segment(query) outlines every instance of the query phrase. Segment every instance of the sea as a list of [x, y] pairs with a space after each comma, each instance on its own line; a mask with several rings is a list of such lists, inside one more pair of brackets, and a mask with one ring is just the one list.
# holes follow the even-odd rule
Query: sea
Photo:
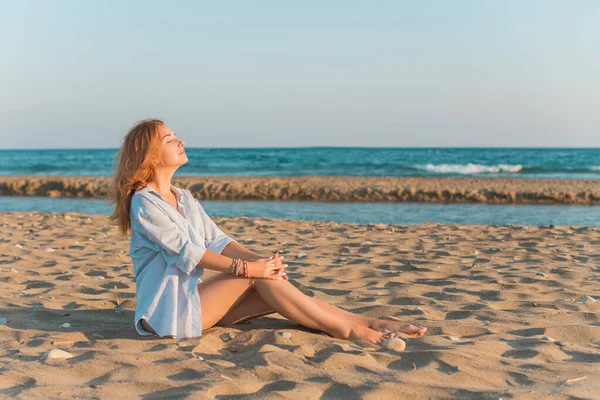
[[[466, 177], [560, 179], [600, 179], [600, 149], [590, 148], [382, 148], [356, 147], [307, 147], [303, 148], [186, 148], [189, 162], [177, 169], [176, 176], [321, 176]], [[364, 223], [416, 224], [429, 222], [471, 224], [492, 224], [600, 226], [600, 207], [576, 205], [498, 205], [476, 204], [382, 203], [339, 203], [283, 201], [216, 201], [202, 200], [203, 204], [209, 215], [228, 217], [246, 216], [250, 217]], [[116, 166], [118, 149], [35, 149], [31, 150], [0, 150], [0, 175], [111, 176]], [[32, 197], [0, 197], [0, 212], [29, 211], [60, 212], [79, 212], [91, 214], [110, 214], [113, 208], [104, 200]]]
[[[600, 179], [600, 149], [467, 148], [364, 148], [314, 147], [310, 148], [252, 148], [246, 149], [224, 148], [186, 148], [189, 162], [177, 170], [177, 175], [217, 176], [291, 176], [314, 175], [339, 176], [449, 176], [580, 179]], [[118, 149], [69, 149], [65, 150], [0, 150], [0, 175], [66, 175], [111, 176], [115, 167]]]

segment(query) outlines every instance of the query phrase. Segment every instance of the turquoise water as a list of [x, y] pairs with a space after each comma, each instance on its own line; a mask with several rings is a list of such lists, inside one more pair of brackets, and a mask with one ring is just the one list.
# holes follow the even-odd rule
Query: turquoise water
[[[511, 205], [465, 204], [397, 203], [345, 203], [278, 201], [202, 201], [203, 206], [210, 216], [231, 217], [247, 216], [252, 217], [320, 221], [348, 222], [361, 224], [374, 223], [397, 224], [417, 224], [429, 222], [445, 223], [505, 225], [509, 224], [530, 225], [559, 225], [600, 226], [600, 207], [560, 205]], [[113, 211], [107, 200], [36, 197], [0, 197], [0, 212], [27, 211], [60, 212], [78, 212], [88, 214], [109, 214]]]
[[[317, 148], [187, 149], [189, 162], [177, 170], [176, 176], [192, 175], [203, 176], [298, 176], [302, 175], [343, 176], [449, 176], [582, 179], [600, 179], [600, 149], [498, 149], [338, 148], [316, 147]], [[207, 210], [216, 216], [233, 217], [240, 216], [345, 222], [406, 224], [430, 222], [470, 224], [582, 225], [600, 225], [600, 207], [552, 205], [431, 204], [423, 203], [351, 203], [252, 201], [205, 201]], [[0, 175], [52, 175], [109, 176], [113, 174], [117, 149], [65, 150], [0, 150]], [[0, 211], [35, 211], [58, 212], [72, 211], [94, 214], [109, 214], [111, 210], [108, 202], [102, 200], [23, 197], [0, 197]]]
[[[344, 176], [466, 176], [583, 179], [600, 179], [600, 149], [465, 149], [371, 148], [337, 148], [317, 147], [313, 148], [211, 149], [187, 148], [189, 162], [177, 170], [177, 175], [282, 176], [317, 175]], [[113, 174], [117, 149], [82, 149], [78, 150], [0, 150], [0, 175], [68, 175], [109, 176]]]

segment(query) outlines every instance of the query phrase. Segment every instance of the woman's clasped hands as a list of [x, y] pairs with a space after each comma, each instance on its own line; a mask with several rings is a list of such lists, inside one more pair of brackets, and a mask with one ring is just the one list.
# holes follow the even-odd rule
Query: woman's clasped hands
[[281, 256], [277, 253], [269, 258], [256, 259], [248, 262], [248, 270], [250, 278], [278, 280], [288, 280], [288, 278], [285, 269], [288, 265], [283, 263], [283, 256]]

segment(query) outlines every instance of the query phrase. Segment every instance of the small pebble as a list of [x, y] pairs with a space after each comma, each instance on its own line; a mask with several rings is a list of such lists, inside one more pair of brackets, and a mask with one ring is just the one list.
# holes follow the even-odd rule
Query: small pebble
[[546, 274], [545, 274], [541, 272], [537, 272], [536, 274], [537, 276], [546, 277]]
[[73, 355], [65, 351], [58, 349], [52, 349], [42, 355], [41, 360], [43, 361], [49, 359], [66, 359], [71, 358], [74, 356]]
[[19, 272], [19, 271], [13, 268], [11, 268], [10, 272], [11, 270], [11, 274], [12, 273], [18, 274]]
[[382, 345], [384, 349], [392, 350], [397, 352], [401, 352], [405, 350], [406, 346], [406, 344], [402, 339], [396, 338], [392, 338], [385, 340]]
[[588, 295], [587, 295], [582, 298], [582, 300], [587, 304], [592, 304], [597, 302], [597, 300], [592, 297]]
[[117, 306], [115, 309], [116, 314], [117, 313], [120, 313], [124, 311], [124, 308], [120, 306]]
[[44, 251], [48, 252], [52, 252], [56, 251], [56, 249], [48, 247], [49, 248], [45, 248]]
[[303, 252], [300, 252], [297, 256], [297, 258], [306, 258], [307, 256], [307, 254]]
[[21, 244], [17, 244], [13, 247], [16, 247], [22, 249], [23, 249], [23, 246]]
[[73, 341], [65, 340], [54, 340], [53, 342], [52, 340], [52, 345], [57, 346], [69, 346], [73, 345], [74, 342]]
[[0, 325], [4, 325], [7, 324], [7, 319], [3, 317], [1, 318], [0, 319]]
[[198, 355], [194, 357], [196, 358], [196, 359], [200, 361], [202, 361], [205, 359], [201, 356]]
[[487, 326], [488, 324], [489, 326], [490, 322], [489, 320], [485, 320], [484, 319], [483, 324]]
[[236, 333], [232, 332], [229, 333], [229, 338], [232, 339], [236, 337]]
[[460, 339], [458, 337], [452, 336], [446, 336], [446, 338], [452, 341], [459, 342], [460, 342]]
[[69, 323], [65, 323], [63, 324], [59, 327], [66, 328], [70, 328], [71, 326], [71, 324]]
[[543, 336], [542, 339], [543, 341], [554, 342], [556, 341], [552, 338], [548, 336]]
[[102, 276], [97, 276], [97, 279], [102, 280], [104, 280], [106, 278]]
[[480, 253], [476, 250], [474, 250], [472, 254], [475, 256], [478, 256], [479, 254]]
[[291, 339], [292, 335], [291, 333], [287, 332], [283, 331], [285, 332], [281, 332], [280, 334], [283, 338], [287, 339]]

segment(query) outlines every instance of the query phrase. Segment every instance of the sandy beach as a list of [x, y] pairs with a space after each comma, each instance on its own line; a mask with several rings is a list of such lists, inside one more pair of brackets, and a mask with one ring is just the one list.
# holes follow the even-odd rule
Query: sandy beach
[[[300, 176], [284, 177], [230, 176], [178, 176], [171, 181], [175, 186], [187, 189], [199, 200], [286, 200], [344, 202], [420, 202], [453, 203], [527, 204], [600, 204], [600, 180], [576, 180], [503, 178], [399, 177]], [[107, 196], [110, 178], [104, 177], [70, 176], [15, 176], [0, 176], [0, 196], [39, 196], [89, 198], [103, 199]]]
[[[349, 224], [241, 218], [212, 218], [228, 234], [259, 254], [283, 253], [288, 260], [290, 281], [305, 293], [363, 315], [416, 322], [430, 328], [423, 338], [405, 338], [407, 349], [399, 353], [360, 341], [344, 341], [306, 329], [276, 314], [231, 327], [218, 327], [205, 331], [203, 337], [180, 340], [137, 337], [132, 324], [135, 302], [135, 285], [128, 241], [120, 237], [105, 215], [26, 212], [0, 214], [0, 397], [31, 398], [79, 397], [112, 399], [136, 396], [147, 398], [185, 397], [314, 398], [376, 399], [399, 398], [499, 398], [538, 399], [598, 398], [600, 391], [600, 229], [584, 227], [463, 226], [430, 224], [413, 226]], [[61, 349], [74, 356], [67, 359], [42, 359], [51, 349]]]

